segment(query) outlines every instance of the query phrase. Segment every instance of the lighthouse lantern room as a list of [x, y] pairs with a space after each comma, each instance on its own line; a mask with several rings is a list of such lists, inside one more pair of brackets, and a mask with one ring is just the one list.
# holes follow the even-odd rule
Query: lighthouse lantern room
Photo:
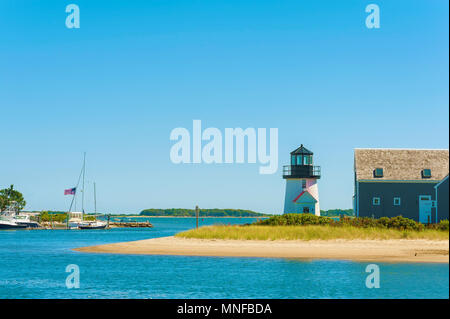
[[298, 148], [290, 153], [291, 159], [291, 165], [283, 166], [283, 178], [286, 179], [286, 188], [284, 208], [284, 213], [311, 213], [320, 216], [319, 195], [317, 181], [321, 177], [320, 166], [313, 166], [313, 153], [307, 149], [302, 145]]

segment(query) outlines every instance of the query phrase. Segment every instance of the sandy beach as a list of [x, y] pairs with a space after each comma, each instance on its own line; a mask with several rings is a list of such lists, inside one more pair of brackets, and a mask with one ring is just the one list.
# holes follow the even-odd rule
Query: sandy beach
[[153, 239], [102, 245], [78, 248], [73, 249], [80, 252], [95, 253], [128, 254], [159, 255], [211, 256], [242, 257], [298, 258], [303, 259], [337, 259], [363, 261], [398, 262], [420, 262], [449, 263], [449, 241], [435, 240], [358, 240], [300, 241], [296, 240], [288, 241], [222, 240], [188, 239], [173, 237], [162, 237]]

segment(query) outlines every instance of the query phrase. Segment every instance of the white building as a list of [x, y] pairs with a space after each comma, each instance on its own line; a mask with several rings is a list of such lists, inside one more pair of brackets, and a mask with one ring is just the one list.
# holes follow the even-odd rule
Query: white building
[[320, 166], [313, 166], [313, 153], [307, 149], [302, 145], [291, 153], [291, 165], [283, 166], [283, 178], [286, 179], [286, 188], [284, 208], [284, 213], [310, 213], [320, 217], [319, 195], [317, 181], [320, 177]]

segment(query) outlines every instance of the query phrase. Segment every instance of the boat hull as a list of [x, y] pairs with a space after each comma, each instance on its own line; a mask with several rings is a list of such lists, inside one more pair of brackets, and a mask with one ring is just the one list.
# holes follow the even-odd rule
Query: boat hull
[[0, 229], [4, 230], [5, 229], [25, 229], [28, 227], [25, 225], [14, 225], [4, 224], [0, 223]]
[[42, 227], [38, 224], [40, 223], [35, 222], [15, 222], [20, 226], [24, 226], [26, 228], [39, 228]]
[[84, 225], [86, 226], [80, 225], [77, 227], [80, 229], [105, 229], [106, 227], [106, 225], [94, 226], [90, 226]]

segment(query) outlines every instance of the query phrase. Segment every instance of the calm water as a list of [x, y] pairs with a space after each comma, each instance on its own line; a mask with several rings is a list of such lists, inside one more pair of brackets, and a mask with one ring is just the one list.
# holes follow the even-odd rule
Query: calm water
[[[0, 231], [0, 298], [449, 298], [449, 264], [399, 264], [379, 263], [381, 275], [381, 289], [368, 289], [365, 285], [367, 263], [345, 261], [276, 259], [270, 258], [243, 258], [111, 255], [74, 252], [72, 248], [90, 245], [144, 239], [171, 235], [196, 226], [193, 218], [151, 218], [154, 229], [123, 229], [80, 231], [52, 230]], [[65, 285], [66, 275], [65, 269], [68, 264], [77, 264], [80, 268], [81, 288], [68, 290]], [[211, 219], [205, 219], [201, 224], [224, 223], [248, 223], [254, 219]]]

